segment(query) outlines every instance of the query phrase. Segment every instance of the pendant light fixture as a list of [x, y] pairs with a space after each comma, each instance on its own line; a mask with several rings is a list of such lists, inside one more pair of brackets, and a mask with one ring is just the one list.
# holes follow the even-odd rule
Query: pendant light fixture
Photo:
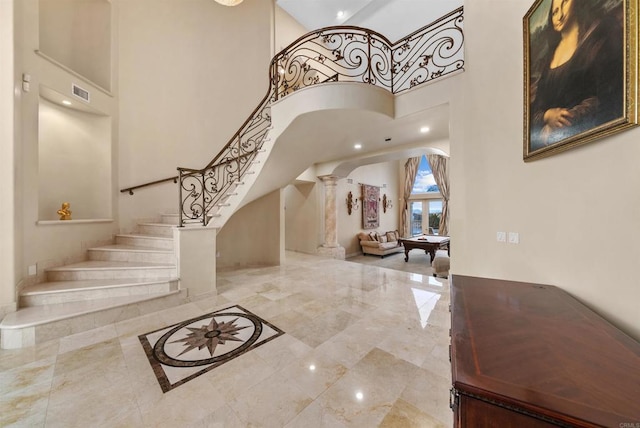
[[214, 0], [218, 3], [227, 6], [235, 6], [241, 3], [244, 0]]

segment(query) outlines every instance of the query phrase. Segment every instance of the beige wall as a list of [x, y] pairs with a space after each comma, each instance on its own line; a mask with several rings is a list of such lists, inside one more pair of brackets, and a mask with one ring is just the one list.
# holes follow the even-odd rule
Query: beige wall
[[[363, 230], [362, 223], [362, 204], [360, 203], [359, 209], [353, 210], [351, 215], [348, 214], [346, 202], [347, 195], [349, 191], [360, 201], [361, 197], [361, 187], [359, 183], [380, 186], [380, 199], [385, 193], [394, 206], [385, 213], [382, 208], [382, 200], [379, 204], [380, 226], [376, 230], [382, 233], [388, 231], [399, 229], [399, 199], [398, 162], [392, 161], [383, 163], [368, 165], [360, 167], [351, 172], [347, 178], [339, 180], [337, 188], [338, 226], [338, 243], [345, 248], [347, 258], [362, 252], [356, 235]], [[348, 179], [353, 180], [352, 184], [348, 184]], [[386, 184], [386, 188], [381, 187]]]
[[[640, 256], [640, 176], [637, 171], [637, 161], [640, 157], [640, 129], [634, 129], [549, 158], [525, 164], [522, 159], [522, 56], [522, 19], [531, 2], [512, 2], [492, 0], [467, 0], [465, 6], [466, 72], [459, 76], [458, 92], [454, 94], [451, 143], [452, 199], [452, 269], [454, 273], [542, 283], [560, 286], [636, 338], [640, 340], [640, 290], [637, 279], [637, 265]], [[516, 232], [520, 233], [520, 245], [496, 242], [496, 231]]]
[[39, 0], [40, 33], [39, 48], [42, 52], [74, 71], [86, 77], [107, 90], [111, 90], [111, 0]]
[[[215, 156], [239, 128], [266, 93], [268, 86], [268, 69], [271, 56], [273, 9], [273, 1], [246, 1], [236, 7], [226, 7], [210, 0], [137, 0], [120, 2], [118, 19], [120, 38], [125, 41], [119, 49], [120, 73], [120, 183], [122, 188], [177, 175], [176, 167], [202, 168]], [[133, 226], [132, 219], [153, 217], [162, 211], [177, 212], [177, 186], [171, 183], [152, 189], [139, 190], [135, 196], [122, 195], [120, 199], [121, 227], [126, 230]]]
[[301, 25], [285, 11], [281, 7], [277, 6], [275, 8], [275, 49], [276, 53], [280, 51], [298, 38], [307, 33], [307, 30]]
[[311, 254], [315, 254], [318, 247], [322, 242], [318, 242], [322, 234], [320, 230], [320, 220], [324, 214], [320, 210], [320, 202], [323, 198], [323, 189], [322, 184], [319, 180], [318, 182], [302, 182], [290, 185], [284, 189], [285, 199], [285, 247], [287, 250], [300, 252]]
[[17, 261], [19, 234], [16, 222], [15, 210], [16, 202], [14, 147], [14, 141], [17, 141], [14, 124], [15, 110], [14, 79], [14, 9], [12, 1], [0, 1], [0, 167], [0, 200], [4, 201], [4, 209], [0, 211], [0, 276], [0, 320], [7, 311], [14, 309], [15, 303], [14, 286], [17, 280], [15, 273], [15, 268]]
[[234, 267], [279, 265], [284, 254], [284, 190], [277, 190], [244, 206], [231, 217], [218, 233], [216, 246], [218, 255], [217, 260], [217, 269]]

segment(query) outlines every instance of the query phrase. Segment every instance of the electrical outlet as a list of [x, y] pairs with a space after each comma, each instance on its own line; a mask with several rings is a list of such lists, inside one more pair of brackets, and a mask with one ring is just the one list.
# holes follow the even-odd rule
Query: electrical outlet
[[28, 266], [28, 275], [31, 276], [36, 275], [37, 273], [37, 265], [33, 264], [35, 265], [32, 265]]
[[508, 235], [508, 242], [511, 244], [518, 244], [519, 242], [519, 233], [515, 232], [509, 232]]
[[497, 242], [506, 242], [506, 232], [497, 232]]

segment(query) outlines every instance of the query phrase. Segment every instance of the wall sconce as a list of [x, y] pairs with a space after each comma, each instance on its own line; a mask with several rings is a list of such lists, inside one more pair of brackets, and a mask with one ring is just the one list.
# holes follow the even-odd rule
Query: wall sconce
[[386, 213], [387, 209], [391, 209], [392, 207], [392, 203], [391, 199], [388, 199], [385, 193], [383, 196], [382, 202], [383, 208], [383, 212]]
[[348, 215], [351, 215], [352, 211], [353, 210], [357, 210], [359, 207], [358, 199], [356, 198], [354, 199], [351, 191], [349, 191], [346, 200]]

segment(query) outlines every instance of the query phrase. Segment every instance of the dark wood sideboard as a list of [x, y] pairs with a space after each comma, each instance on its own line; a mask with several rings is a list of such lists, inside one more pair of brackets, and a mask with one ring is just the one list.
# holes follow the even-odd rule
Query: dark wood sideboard
[[640, 344], [618, 329], [563, 290], [554, 286], [454, 275], [451, 279], [451, 345], [452, 381], [451, 400], [455, 427], [519, 428], [538, 427], [591, 427], [640, 428]]

